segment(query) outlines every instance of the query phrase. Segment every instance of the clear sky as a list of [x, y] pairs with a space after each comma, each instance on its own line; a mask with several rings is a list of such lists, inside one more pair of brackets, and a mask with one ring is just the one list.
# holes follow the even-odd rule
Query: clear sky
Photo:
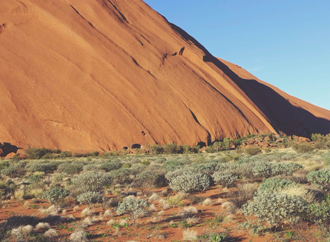
[[330, 0], [208, 0], [204, 1], [190, 0], [145, 0], [146, 3], [165, 17], [171, 22], [179, 26], [195, 38], [215, 56], [240, 65], [259, 78], [275, 86], [292, 95], [321, 107], [330, 110]]

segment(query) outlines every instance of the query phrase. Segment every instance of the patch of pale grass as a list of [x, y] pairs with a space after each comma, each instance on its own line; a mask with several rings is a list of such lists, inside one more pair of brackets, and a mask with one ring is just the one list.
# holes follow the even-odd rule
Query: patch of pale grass
[[79, 208], [79, 206], [77, 205], [73, 207], [73, 211], [76, 212]]
[[224, 203], [221, 205], [222, 208], [226, 210], [226, 212], [233, 214], [237, 209], [237, 207], [231, 202], [228, 201]]
[[31, 225], [25, 225], [27, 226], [22, 226], [22, 229], [21, 230], [24, 235], [26, 235], [30, 234], [33, 230], [33, 226]]
[[59, 208], [54, 205], [49, 206], [51, 207], [44, 209], [46, 208], [40, 208], [39, 211], [41, 213], [53, 215], [57, 215], [60, 210]]
[[225, 217], [224, 216], [223, 222], [226, 223], [231, 223], [233, 220], [234, 216], [231, 214], [229, 215]]
[[163, 210], [162, 210], [158, 212], [158, 216], [164, 216], [165, 215], [165, 211]]
[[154, 193], [149, 197], [148, 201], [149, 199], [149, 202], [152, 202], [157, 201], [161, 198], [160, 197], [158, 194]]
[[159, 202], [163, 209], [165, 209], [165, 210], [170, 208], [170, 205], [167, 203], [168, 202], [163, 199], [160, 199]]
[[110, 219], [106, 224], [106, 225], [110, 226], [114, 224], [115, 222], [115, 220], [114, 219]]
[[36, 230], [45, 230], [50, 228], [50, 227], [49, 223], [41, 222], [36, 225]]
[[198, 223], [200, 220], [200, 218], [198, 217], [191, 217], [186, 219], [185, 218], [185, 222], [190, 225], [194, 225]]
[[180, 211], [179, 211], [178, 215], [182, 217], [184, 219], [190, 216], [191, 215], [196, 214], [198, 213], [198, 209], [196, 207], [192, 206], [187, 206], [189, 207], [185, 207]]
[[24, 208], [29, 209], [30, 202], [28, 201], [24, 202], [24, 206], [23, 204]]
[[123, 226], [129, 222], [125, 219], [120, 219], [119, 223], [122, 227]]
[[16, 190], [14, 194], [14, 197], [18, 200], [23, 200], [25, 194], [24, 190]]
[[20, 227], [12, 229], [11, 231], [11, 235], [18, 240], [22, 238], [23, 238], [22, 227], [21, 225]]
[[238, 184], [238, 188], [237, 193], [230, 201], [231, 202], [238, 208], [240, 208], [250, 200], [252, 199], [257, 189], [257, 184], [253, 183], [246, 183], [244, 184]]
[[70, 235], [69, 240], [72, 242], [78, 242], [87, 241], [86, 234], [85, 236], [85, 231], [83, 230], [79, 230], [77, 231], [76, 231]]
[[86, 207], [83, 211], [82, 209], [81, 215], [82, 217], [91, 216], [94, 212], [94, 210], [88, 207]]
[[48, 230], [44, 233], [44, 237], [47, 238], [51, 239], [52, 238], [56, 237], [57, 235], [57, 233], [55, 229], [50, 229]]
[[205, 206], [212, 206], [213, 204], [212, 199], [208, 198], [207, 198], [203, 201], [202, 205]]
[[183, 240], [186, 241], [192, 241], [197, 240], [197, 232], [193, 230], [189, 229], [187, 229], [183, 231]]
[[177, 207], [181, 205], [182, 205], [182, 201], [186, 196], [186, 194], [181, 192], [173, 196], [171, 196], [166, 199], [166, 203], [172, 208]]
[[89, 218], [91, 217], [87, 217], [83, 220], [83, 224], [88, 225], [86, 226], [90, 226], [93, 225], [93, 221]]
[[192, 206], [187, 206], [189, 207], [185, 207], [184, 206], [183, 211], [189, 214], [197, 214], [198, 213], [198, 209], [196, 207]]
[[107, 218], [112, 217], [113, 217], [113, 214], [110, 209], [107, 209], [104, 213], [104, 215], [103, 216]]
[[151, 204], [149, 207], [149, 211], [152, 212], [158, 211], [157, 210], [157, 209], [154, 204]]
[[112, 234], [115, 236], [119, 236], [123, 233], [121, 233], [119, 227], [116, 227], [115, 232]]
[[314, 202], [316, 198], [315, 197], [313, 193], [308, 191], [307, 189], [302, 186], [298, 186], [296, 187], [290, 187], [286, 189], [282, 190], [281, 189], [281, 193], [283, 193], [289, 195], [296, 195], [302, 197], [309, 203], [310, 203]]

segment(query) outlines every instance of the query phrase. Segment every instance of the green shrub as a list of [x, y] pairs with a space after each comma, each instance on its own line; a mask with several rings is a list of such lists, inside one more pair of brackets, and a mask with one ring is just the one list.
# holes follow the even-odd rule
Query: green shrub
[[60, 188], [59, 186], [55, 186], [50, 189], [51, 190], [44, 192], [41, 197], [47, 200], [53, 204], [55, 204], [61, 199], [69, 195], [69, 191], [63, 188]]
[[8, 166], [9, 168], [9, 162], [7, 161], [0, 161], [0, 171], [3, 169], [7, 168]]
[[53, 162], [51, 163], [45, 163], [37, 162], [39, 163], [35, 163], [31, 164], [28, 168], [28, 171], [33, 172], [39, 171], [40, 172], [50, 173], [58, 169], [58, 164]]
[[54, 178], [54, 182], [59, 182], [63, 181], [63, 177], [64, 179], [63, 175], [59, 174], [57, 174]]
[[99, 156], [99, 151], [94, 151], [90, 154], [93, 156]]
[[110, 185], [112, 180], [110, 175], [109, 174], [101, 173], [89, 172], [85, 172], [87, 173], [83, 173], [73, 180], [74, 185], [77, 189], [79, 194], [85, 193], [88, 192], [98, 192], [102, 190], [105, 186], [109, 186]]
[[164, 148], [160, 145], [153, 145], [155, 146], [150, 146], [150, 149], [153, 154], [160, 154], [164, 153]]
[[213, 150], [216, 152], [220, 151], [223, 146], [222, 142], [214, 142], [212, 146], [213, 146]]
[[83, 166], [83, 170], [84, 172], [91, 171], [98, 171], [102, 170], [100, 166], [101, 165], [92, 164], [87, 165]]
[[9, 180], [6, 183], [2, 182], [0, 184], [0, 196], [10, 195], [14, 194], [16, 187], [15, 183], [13, 181]]
[[60, 153], [55, 157], [58, 158], [63, 158], [72, 157], [72, 153], [69, 151], [64, 151]]
[[13, 164], [1, 170], [1, 174], [4, 175], [5, 175], [11, 178], [20, 177], [22, 177], [26, 172], [25, 168], [23, 168], [17, 164]]
[[204, 191], [208, 189], [210, 185], [210, 177], [200, 172], [193, 172], [189, 171], [181, 175], [174, 177], [171, 178], [169, 184], [171, 188], [175, 191], [181, 191], [189, 193], [195, 192]]
[[107, 162], [101, 165], [100, 168], [106, 171], [107, 172], [114, 170], [120, 169], [121, 168], [123, 164], [121, 162], [117, 161], [118, 162], [114, 161], [109, 161], [111, 162]]
[[301, 185], [294, 182], [288, 180], [282, 179], [268, 178], [270, 179], [266, 179], [263, 183], [260, 184], [258, 188], [258, 192], [265, 192], [272, 193], [280, 191], [291, 187], [296, 187]]
[[261, 151], [262, 150], [258, 147], [248, 147], [246, 148], [245, 149], [245, 153], [249, 155], [256, 155], [260, 153]]
[[178, 146], [174, 143], [170, 144], [165, 144], [164, 149], [165, 153], [168, 154], [174, 154], [178, 153]]
[[[301, 166], [297, 164], [294, 164], [299, 166], [295, 167], [294, 165], [290, 165], [285, 163], [280, 163], [278, 164], [270, 164], [271, 166], [271, 174], [272, 176], [281, 175], [292, 175], [293, 171], [302, 167], [303, 166]], [[291, 163], [289, 164], [293, 164], [295, 163]]]
[[43, 175], [39, 174], [34, 174], [29, 177], [29, 182], [32, 183], [37, 183], [43, 180]]
[[313, 203], [308, 205], [308, 212], [307, 212], [309, 220], [312, 222], [325, 225], [330, 225], [330, 204], [329, 197], [328, 199], [323, 201], [320, 203]]
[[218, 164], [215, 162], [209, 162], [211, 163], [198, 164], [195, 166], [193, 167], [197, 170], [201, 172], [210, 176], [213, 174], [216, 169]]
[[128, 184], [132, 182], [134, 178], [134, 175], [132, 171], [128, 168], [122, 168], [120, 169], [111, 171], [110, 173], [109, 171], [109, 175], [112, 177], [114, 185], [115, 184]]
[[313, 149], [314, 149], [310, 143], [305, 142], [300, 144], [297, 143], [293, 145], [293, 148], [296, 152], [301, 153], [305, 153], [313, 151]]
[[252, 169], [253, 173], [254, 176], [258, 177], [267, 178], [271, 176], [272, 176], [272, 165], [270, 163], [262, 162], [259, 162], [255, 163]]
[[61, 152], [59, 150], [55, 150], [43, 148], [29, 148], [25, 150], [26, 153], [30, 159], [40, 159], [48, 154], [52, 154], [48, 157], [53, 158], [53, 154], [57, 154]]
[[214, 145], [209, 145], [211, 146], [207, 146], [205, 149], [206, 152], [209, 153], [214, 153], [215, 151], [214, 147], [212, 146]]
[[167, 185], [167, 181], [164, 175], [165, 174], [158, 174], [154, 172], [151, 172], [147, 170], [138, 174], [132, 183], [131, 186], [134, 187], [141, 189], [142, 191], [146, 189], [157, 187], [163, 187]]
[[213, 179], [215, 183], [224, 187], [229, 187], [233, 186], [235, 182], [238, 178], [237, 176], [231, 173], [225, 172], [224, 172], [218, 171], [220, 172], [215, 172], [212, 176]]
[[163, 163], [163, 167], [168, 171], [172, 171], [183, 167], [184, 166], [183, 162], [176, 160], [169, 160]]
[[77, 201], [81, 204], [85, 204], [90, 205], [94, 203], [97, 203], [102, 201], [102, 194], [99, 192], [90, 191], [83, 193], [77, 196]]
[[307, 174], [307, 180], [310, 182], [327, 191], [330, 191], [330, 170], [320, 170], [316, 171], [312, 171]]
[[293, 172], [299, 169], [303, 168], [304, 167], [300, 165], [295, 163], [277, 163], [261, 162], [257, 162], [253, 164], [252, 173], [253, 171], [254, 176], [259, 177], [267, 178], [272, 176], [281, 175], [292, 175]]
[[64, 163], [60, 165], [59, 164], [58, 171], [61, 172], [68, 174], [75, 174], [80, 173], [83, 169], [83, 164], [73, 163]]
[[123, 202], [119, 203], [119, 205], [117, 209], [116, 208], [116, 213], [119, 215], [125, 214], [129, 214], [133, 220], [133, 224], [135, 224], [136, 219], [140, 217], [145, 216], [147, 213], [147, 209], [145, 209], [149, 206], [148, 202], [142, 199], [130, 197], [127, 197], [123, 199]]
[[[265, 193], [259, 193], [255, 196], [253, 201], [249, 201], [248, 203], [243, 206], [243, 211], [246, 216], [253, 215], [257, 220], [257, 222], [251, 220], [249, 225], [256, 226], [258, 230], [265, 228], [271, 228], [280, 226], [281, 223], [289, 223], [291, 224], [296, 222], [303, 216], [304, 216], [307, 209], [307, 203], [302, 197], [295, 195], [280, 194], [276, 194], [264, 192]], [[264, 223], [267, 226], [263, 227]]]

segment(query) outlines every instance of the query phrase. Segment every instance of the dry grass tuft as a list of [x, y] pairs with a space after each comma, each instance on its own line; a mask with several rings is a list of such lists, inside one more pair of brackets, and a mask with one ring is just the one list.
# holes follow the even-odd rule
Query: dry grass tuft
[[212, 199], [208, 198], [207, 198], [203, 201], [202, 205], [205, 206], [212, 206], [213, 204]]
[[193, 230], [189, 229], [185, 230], [183, 232], [183, 240], [186, 241], [193, 241], [197, 239], [197, 232]]

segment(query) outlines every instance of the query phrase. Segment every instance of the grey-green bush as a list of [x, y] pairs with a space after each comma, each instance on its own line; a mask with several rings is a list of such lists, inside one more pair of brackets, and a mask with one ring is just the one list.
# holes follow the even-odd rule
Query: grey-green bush
[[51, 163], [43, 163], [40, 162], [32, 164], [27, 169], [31, 172], [41, 171], [40, 172], [50, 173], [54, 171], [58, 168], [58, 164], [53, 162]]
[[270, 163], [262, 162], [256, 162], [253, 167], [252, 169], [254, 176], [258, 177], [267, 178], [271, 176], [272, 176], [272, 165]]
[[19, 177], [23, 176], [26, 172], [26, 169], [21, 167], [20, 166], [15, 164], [14, 166], [13, 164], [1, 170], [1, 174], [4, 175], [5, 175], [12, 178]]
[[83, 169], [83, 164], [73, 163], [64, 163], [60, 165], [59, 164], [58, 171], [61, 172], [69, 174], [75, 174], [80, 173]]
[[109, 172], [109, 175], [112, 177], [114, 185], [115, 184], [127, 184], [132, 182], [134, 178], [134, 174], [133, 173], [130, 169], [126, 168], [120, 168], [120, 169]]
[[258, 192], [267, 192], [272, 193], [277, 192], [283, 190], [287, 188], [299, 186], [301, 185], [294, 182], [288, 180], [282, 179], [268, 178], [270, 179], [266, 179], [263, 183], [260, 184], [258, 188]]
[[181, 175], [173, 177], [169, 180], [170, 182], [169, 184], [171, 188], [175, 191], [180, 191], [190, 193], [195, 192], [204, 191], [208, 189], [210, 185], [210, 177], [200, 172], [195, 172], [189, 171]]
[[122, 163], [118, 161], [111, 161], [109, 162], [104, 163], [99, 167], [102, 169], [106, 171], [107, 172], [114, 170], [120, 169], [122, 167]]
[[320, 170], [316, 171], [312, 171], [307, 174], [307, 180], [312, 183], [318, 186], [322, 189], [328, 191], [330, 191], [330, 170]]
[[243, 206], [243, 211], [246, 216], [251, 215], [257, 218], [257, 225], [261, 227], [266, 221], [266, 228], [278, 227], [282, 222], [287, 223], [294, 223], [298, 221], [302, 216], [304, 216], [307, 209], [307, 203], [302, 197], [295, 195], [280, 194], [264, 192], [263, 193], [259, 193], [255, 196], [253, 201], [249, 201], [248, 203]]
[[133, 224], [135, 224], [136, 219], [140, 217], [145, 216], [147, 213], [147, 208], [149, 205], [149, 203], [143, 199], [130, 197], [127, 197], [123, 199], [123, 202], [120, 202], [118, 208], [116, 209], [116, 213], [119, 215], [125, 214], [129, 214], [133, 220]]
[[237, 176], [232, 173], [218, 171], [213, 174], [212, 177], [215, 183], [224, 187], [228, 187], [233, 186], [235, 182], [238, 178]]
[[99, 192], [90, 191], [83, 193], [77, 196], [77, 201], [81, 204], [85, 204], [90, 205], [94, 203], [97, 203], [102, 201], [102, 194]]
[[97, 192], [101, 191], [104, 187], [110, 185], [112, 180], [110, 175], [105, 173], [87, 172], [80, 175], [76, 178], [73, 181], [74, 186], [78, 189], [78, 194], [80, 194], [88, 192]]
[[60, 199], [65, 197], [69, 195], [69, 191], [63, 188], [57, 187], [59, 186], [55, 186], [50, 189], [51, 190], [44, 192], [41, 197], [47, 200], [53, 204], [56, 204], [59, 200]]

